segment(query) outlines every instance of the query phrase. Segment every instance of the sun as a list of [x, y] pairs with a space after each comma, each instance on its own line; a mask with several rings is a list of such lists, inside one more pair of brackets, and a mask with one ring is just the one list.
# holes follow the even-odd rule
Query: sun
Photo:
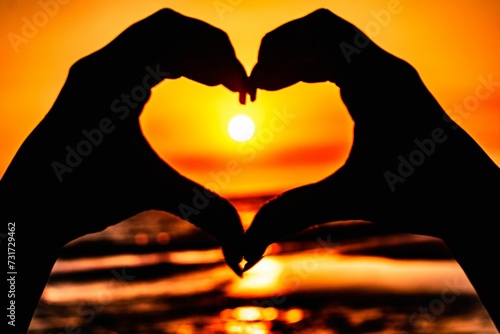
[[231, 138], [239, 142], [243, 142], [247, 141], [253, 137], [255, 130], [255, 126], [253, 121], [248, 115], [240, 114], [235, 116], [229, 121], [228, 128], [228, 132]]

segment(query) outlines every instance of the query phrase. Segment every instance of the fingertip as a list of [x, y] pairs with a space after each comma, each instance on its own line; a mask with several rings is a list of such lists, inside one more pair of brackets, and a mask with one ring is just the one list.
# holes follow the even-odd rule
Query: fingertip
[[246, 262], [244, 266], [243, 267], [243, 272], [247, 271], [253, 267], [264, 258], [266, 251], [267, 247], [263, 245], [258, 244], [256, 241], [249, 243], [248, 239], [246, 248], [243, 257]]
[[240, 91], [239, 94], [239, 100], [240, 104], [245, 105], [246, 105], [247, 95], [247, 93], [243, 91]]
[[234, 264], [229, 267], [232, 269], [232, 270], [238, 277], [242, 278], [243, 274], [243, 272], [244, 270], [240, 267], [239, 262], [238, 264]]
[[247, 93], [249, 94], [251, 102], [253, 102], [256, 100], [257, 86], [254, 79], [250, 77], [247, 81]]
[[245, 272], [249, 270], [252, 266], [248, 263], [246, 264], [245, 265], [243, 269], [243, 272]]
[[255, 102], [256, 98], [257, 90], [256, 88], [252, 88], [249, 93], [250, 95], [251, 102]]

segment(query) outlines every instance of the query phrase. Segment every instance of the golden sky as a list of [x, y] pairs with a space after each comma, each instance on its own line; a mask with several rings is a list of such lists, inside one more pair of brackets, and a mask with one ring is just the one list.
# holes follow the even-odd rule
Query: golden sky
[[[25, 138], [51, 108], [65, 80], [69, 68], [74, 62], [104, 46], [130, 25], [166, 7], [207, 22], [227, 32], [241, 62], [249, 73], [256, 62], [261, 37], [286, 22], [303, 16], [319, 8], [327, 8], [365, 31], [381, 47], [411, 63], [418, 71], [430, 90], [452, 118], [459, 122], [500, 166], [500, 23], [500, 2], [496, 0], [464, 1], [399, 0], [275, 1], [251, 0], [198, 0], [194, 1], [112, 0], [105, 1], [89, 0], [1, 0], [0, 6], [0, 99], [2, 106], [0, 113], [0, 176], [4, 173], [10, 161]], [[277, 92], [259, 92], [256, 102], [240, 107], [237, 96], [222, 87], [208, 87], [182, 78], [164, 82], [156, 88], [140, 119], [144, 133], [158, 154], [183, 174], [228, 196], [255, 193], [273, 193], [318, 180], [330, 174], [343, 164], [348, 154], [352, 140], [352, 122], [340, 99], [338, 88], [332, 84], [298, 84]], [[256, 122], [256, 134], [252, 140], [242, 144], [230, 139], [226, 129], [230, 118], [239, 113], [249, 114]], [[24, 38], [22, 43], [13, 43], [13, 35]], [[468, 112], [463, 114], [458, 113], [460, 107]], [[475, 105], [468, 103], [475, 99], [480, 102]], [[483, 94], [477, 98], [478, 86]], [[484, 82], [493, 82], [486, 88]]]

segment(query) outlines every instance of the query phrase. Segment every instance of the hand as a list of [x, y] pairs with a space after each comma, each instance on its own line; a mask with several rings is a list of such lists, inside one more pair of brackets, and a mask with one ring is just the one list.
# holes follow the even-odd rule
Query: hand
[[353, 60], [358, 60], [361, 46], [364, 54], [373, 49], [373, 45], [369, 39], [352, 25], [325, 9], [320, 9], [302, 18], [290, 22], [267, 34], [262, 40], [257, 62], [250, 77], [251, 85], [250, 92], [251, 98], [255, 101], [257, 88], [272, 91], [279, 90], [301, 81], [311, 83], [331, 81], [342, 82], [352, 78], [353, 73], [350, 73], [348, 64]]
[[300, 19], [290, 22], [267, 34], [262, 41], [258, 61], [250, 77], [253, 88], [250, 93], [255, 100], [255, 89], [278, 90], [300, 82], [333, 82], [339, 86], [342, 99], [355, 123], [354, 140], [350, 154], [344, 165], [330, 176], [316, 183], [290, 190], [269, 201], [261, 208], [245, 235], [244, 257], [248, 262], [243, 270], [248, 270], [261, 259], [268, 245], [305, 229], [324, 223], [342, 220], [363, 220], [382, 225], [394, 231], [428, 235], [443, 238], [470, 279], [498, 327], [500, 320], [498, 306], [499, 294], [493, 268], [479, 264], [477, 258], [494, 255], [496, 242], [491, 227], [492, 219], [498, 219], [500, 172], [498, 167], [462, 128], [450, 119], [428, 90], [413, 67], [383, 50], [352, 25], [327, 10], [319, 10]]
[[240, 277], [241, 269], [243, 229], [237, 211], [229, 202], [176, 172], [155, 153], [144, 137], [138, 119], [151, 93], [151, 88], [166, 78], [176, 78], [183, 76], [209, 86], [223, 85], [233, 92], [240, 92], [240, 102], [245, 103], [247, 74], [236, 57], [230, 41], [224, 32], [203, 22], [183, 16], [166, 8], [131, 26], [105, 47], [82, 59], [72, 66], [65, 84], [52, 109], [25, 141], [13, 160], [0, 183], [2, 202], [1, 216], [7, 221], [17, 221], [18, 241], [29, 254], [18, 254], [18, 261], [28, 267], [16, 284], [18, 289], [28, 301], [22, 305], [24, 314], [18, 311], [18, 329], [27, 326], [59, 250], [68, 242], [86, 234], [96, 232], [146, 210], [162, 210], [186, 219], [213, 236], [220, 242], [227, 264]]

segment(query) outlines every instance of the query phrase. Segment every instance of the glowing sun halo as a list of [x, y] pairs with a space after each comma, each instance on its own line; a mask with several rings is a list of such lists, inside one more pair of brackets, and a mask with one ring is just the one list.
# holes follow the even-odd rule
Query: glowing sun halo
[[247, 141], [253, 137], [255, 130], [255, 126], [253, 120], [249, 116], [240, 114], [233, 117], [230, 121], [228, 125], [228, 131], [231, 138], [239, 142], [243, 142]]

